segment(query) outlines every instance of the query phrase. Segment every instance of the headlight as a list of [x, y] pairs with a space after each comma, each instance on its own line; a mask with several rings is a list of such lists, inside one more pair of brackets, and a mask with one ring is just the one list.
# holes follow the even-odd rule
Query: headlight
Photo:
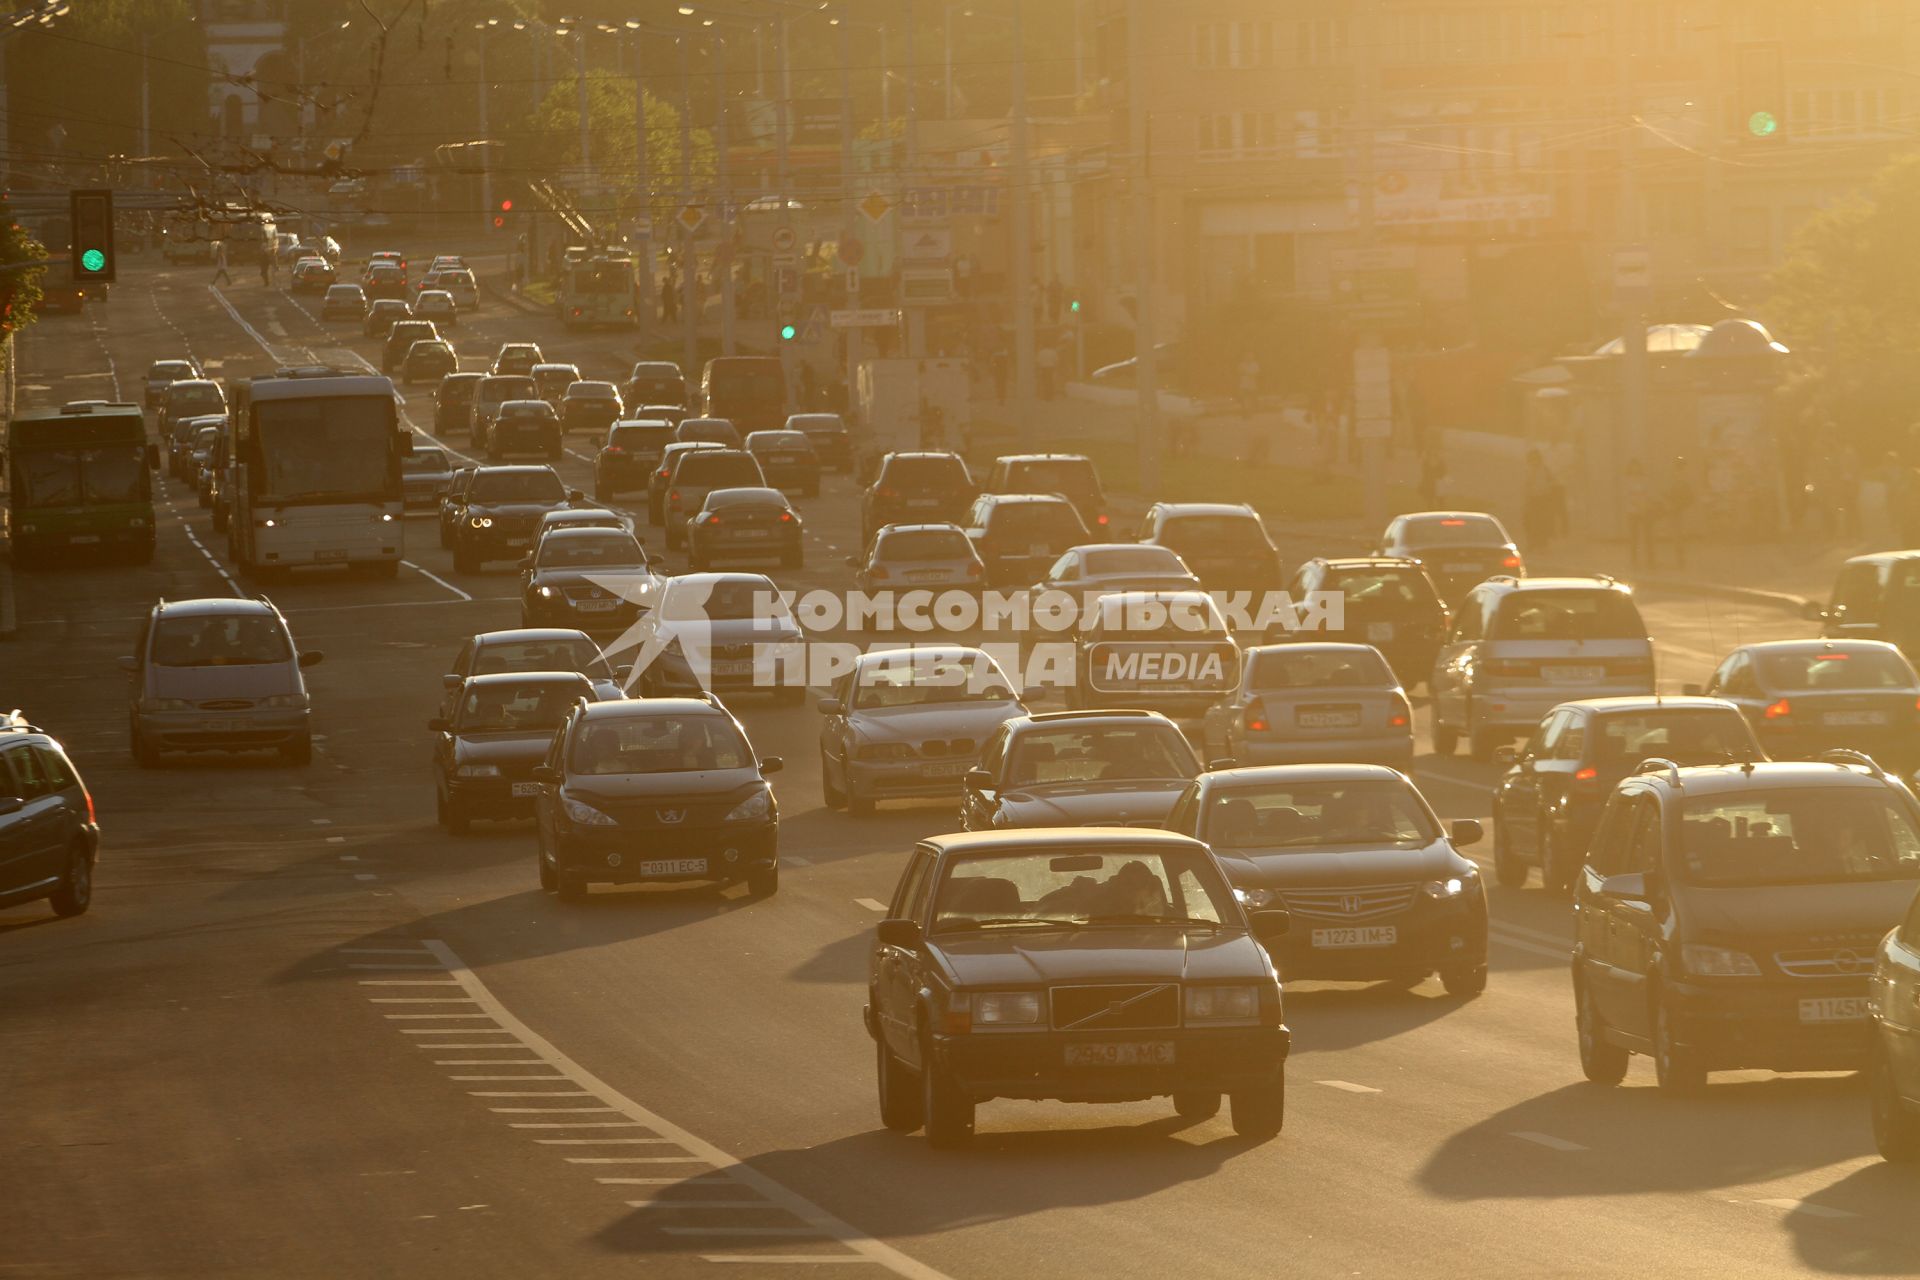
[[551, 586], [543, 585], [537, 588], [537, 594], [543, 598], [552, 598], [555, 594], [554, 590]]
[[139, 701], [139, 711], [150, 713], [190, 711], [194, 709], [194, 704], [187, 700], [172, 698], [146, 698]]
[[1035, 1025], [1041, 1020], [1041, 1002], [1039, 994], [1034, 992], [976, 993], [971, 998], [973, 1022], [977, 1025]]
[[1246, 889], [1235, 887], [1232, 892], [1242, 906], [1249, 909], [1260, 909], [1271, 905], [1276, 897], [1271, 890], [1258, 888]]
[[1256, 1018], [1259, 1006], [1257, 989], [1252, 986], [1188, 986], [1185, 991], [1185, 1020], [1190, 1023], [1199, 1022], [1246, 1022]]
[[457, 777], [466, 778], [490, 778], [502, 776], [498, 766], [490, 764], [466, 764], [457, 767], [455, 773]]
[[470, 518], [470, 525], [475, 528], [489, 528], [493, 526], [493, 521], [490, 517], [482, 516], [474, 516]]
[[1702, 976], [1762, 976], [1753, 958], [1745, 952], [1721, 947], [1689, 944], [1682, 947], [1682, 959], [1685, 970], [1692, 974]]
[[763, 787], [734, 807], [725, 817], [726, 822], [763, 820], [770, 815], [772, 809], [771, 790]]
[[298, 709], [307, 707], [309, 700], [306, 694], [291, 694], [289, 695], [275, 695], [262, 700], [259, 705], [265, 709]]
[[582, 826], [600, 826], [604, 827], [617, 825], [614, 819], [594, 808], [576, 799], [564, 798], [562, 805], [565, 814], [569, 821]]
[[912, 746], [906, 743], [890, 742], [888, 743], [870, 743], [859, 746], [856, 751], [856, 760], [866, 763], [892, 763], [913, 760], [917, 754]]
[[1442, 900], [1455, 898], [1472, 891], [1477, 883], [1477, 876], [1469, 874], [1441, 880], [1428, 881], [1423, 887], [1423, 892], [1429, 897]]

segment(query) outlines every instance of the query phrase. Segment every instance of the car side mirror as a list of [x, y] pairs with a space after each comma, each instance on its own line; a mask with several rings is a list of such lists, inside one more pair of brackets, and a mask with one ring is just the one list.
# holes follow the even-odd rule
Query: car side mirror
[[1512, 745], [1506, 745], [1495, 748], [1492, 757], [1493, 763], [1504, 767], [1511, 767], [1520, 761], [1518, 749]]
[[447, 732], [450, 728], [450, 721], [443, 717], [433, 717], [427, 723], [427, 727], [430, 732]]
[[573, 503], [580, 503], [585, 501], [586, 496], [583, 490], [577, 489], [569, 490], [569, 501]]
[[1484, 829], [1480, 821], [1475, 819], [1456, 819], [1450, 825], [1450, 839], [1455, 846], [1469, 846], [1479, 842], [1483, 838]]
[[1237, 765], [1237, 760], [1230, 757], [1224, 757], [1206, 761], [1206, 771], [1212, 771], [1232, 768]]
[[876, 940], [883, 945], [912, 949], [918, 947], [922, 939], [921, 928], [917, 922], [903, 918], [889, 918], [879, 921], [876, 927]]
[[819, 713], [828, 716], [838, 716], [844, 714], [844, 705], [838, 698], [822, 698], [817, 701], [816, 706]]
[[968, 771], [963, 777], [963, 785], [970, 791], [985, 793], [993, 791], [993, 775], [985, 768], [976, 766]]
[[555, 785], [562, 783], [562, 777], [559, 770], [547, 765], [542, 765], [534, 767], [530, 774], [531, 780], [537, 783]]
[[139, 662], [136, 656], [130, 655], [122, 655], [116, 659], [117, 665], [124, 671], [136, 674], [139, 669]]
[[1682, 694], [1685, 696], [1702, 696], [1705, 690], [1703, 685], [1696, 683], [1689, 683], [1682, 686]]
[[1649, 900], [1649, 887], [1645, 873], [1636, 872], [1612, 875], [1604, 878], [1599, 885], [1599, 892], [1602, 896], [1626, 902], [1644, 902]]
[[[1803, 620], [1814, 622], [1821, 622], [1829, 619], [1829, 611], [1824, 609], [1818, 601], [1809, 599], [1801, 602], [1800, 614]], [[1830, 613], [1837, 620], [1838, 616], [1844, 612], [1845, 605], [1836, 606]]]
[[759, 770], [763, 776], [771, 775], [780, 772], [784, 767], [784, 758], [777, 756], [770, 756], [762, 759], [760, 763]]
[[17, 796], [0, 797], [0, 816], [5, 816], [18, 812], [24, 808], [25, 800]]
[[1291, 929], [1291, 918], [1288, 910], [1276, 908], [1254, 910], [1250, 914], [1251, 927], [1255, 936], [1264, 942], [1277, 941], [1287, 936]]

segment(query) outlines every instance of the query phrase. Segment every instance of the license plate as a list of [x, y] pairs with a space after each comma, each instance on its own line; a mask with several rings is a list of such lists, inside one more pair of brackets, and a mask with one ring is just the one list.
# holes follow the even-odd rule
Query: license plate
[[502, 545], [508, 550], [517, 550], [526, 548], [530, 545], [530, 541], [526, 539], [508, 539]]
[[1169, 1041], [1071, 1044], [1065, 1046], [1065, 1063], [1069, 1066], [1165, 1066], [1175, 1062], [1175, 1044]]
[[1828, 712], [1823, 715], [1823, 724], [1831, 726], [1856, 726], [1885, 725], [1888, 720], [1887, 713], [1878, 711], [1858, 711], [1854, 712]]
[[769, 460], [773, 465], [782, 466], [796, 466], [800, 464], [800, 458], [792, 455], [773, 455]]
[[765, 539], [770, 537], [771, 531], [763, 529], [742, 528], [731, 531], [734, 536], [743, 539]]
[[584, 600], [575, 602], [574, 607], [579, 611], [583, 612], [600, 613], [611, 612], [615, 609], [618, 602], [610, 600]]
[[1394, 945], [1397, 941], [1397, 926], [1382, 926], [1348, 927], [1312, 930], [1311, 941], [1312, 947], [1328, 949], [1382, 947]]
[[700, 876], [706, 874], [707, 864], [704, 859], [644, 860], [639, 865], [640, 874], [648, 876]]
[[1600, 666], [1584, 665], [1549, 665], [1542, 668], [1543, 679], [1551, 683], [1588, 683], [1605, 679], [1605, 668]]
[[98, 544], [101, 540], [100, 535], [74, 535], [69, 538], [70, 545], [79, 545]]
[[945, 580], [948, 576], [943, 570], [922, 570], [920, 571], [910, 571], [905, 575], [907, 580], [911, 582], [928, 582]]
[[1368, 624], [1366, 630], [1366, 638], [1369, 643], [1380, 643], [1392, 641], [1395, 637], [1396, 626], [1390, 622], [1374, 622]]
[[539, 793], [539, 784], [531, 781], [516, 781], [511, 784], [511, 795], [515, 798], [527, 798], [536, 797]]
[[915, 498], [907, 500], [906, 506], [911, 509], [926, 509], [938, 506], [938, 499], [930, 498]]
[[246, 721], [230, 720], [213, 720], [204, 722], [202, 727], [206, 732], [215, 733], [235, 733], [244, 731], [249, 727]]
[[344, 549], [322, 549], [315, 552], [315, 559], [319, 561], [347, 560], [348, 552]]
[[972, 761], [960, 761], [931, 764], [922, 766], [923, 775], [929, 777], [953, 777], [962, 775], [972, 767]]
[[1869, 1016], [1869, 998], [1863, 996], [1800, 999], [1798, 1008], [1799, 1020], [1804, 1023], [1846, 1022], [1864, 1020]]
[[716, 676], [736, 676], [751, 675], [754, 666], [750, 660], [729, 660], [727, 661], [716, 661], [711, 664], [712, 674]]
[[1296, 713], [1296, 722], [1299, 727], [1308, 728], [1343, 728], [1358, 727], [1362, 718], [1358, 710], [1352, 711], [1300, 711]]
[[1442, 572], [1449, 574], [1462, 574], [1478, 572], [1481, 568], [1475, 563], [1450, 563], [1442, 566]]

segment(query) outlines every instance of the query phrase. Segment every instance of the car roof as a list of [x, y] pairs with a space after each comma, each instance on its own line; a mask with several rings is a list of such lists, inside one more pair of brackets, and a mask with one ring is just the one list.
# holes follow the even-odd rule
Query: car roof
[[916, 531], [934, 531], [964, 534], [964, 529], [957, 524], [950, 522], [923, 522], [919, 523], [895, 523], [882, 526], [878, 533], [882, 535], [893, 533]]
[[1000, 493], [980, 495], [991, 505], [1012, 505], [1033, 503], [1071, 505], [1071, 501], [1062, 495], [1055, 493]]
[[163, 617], [240, 615], [278, 617], [278, 611], [269, 601], [235, 597], [215, 597], [173, 601], [161, 600], [155, 605], [154, 612]]
[[1152, 544], [1146, 544], [1126, 542], [1102, 542], [1094, 543], [1078, 544], [1068, 549], [1072, 552], [1085, 553], [1111, 551], [1135, 551], [1145, 549], [1151, 551], [1160, 551], [1168, 555], [1176, 555], [1171, 549]]
[[1348, 557], [1319, 557], [1320, 562], [1331, 568], [1348, 569], [1374, 567], [1386, 567], [1424, 569], [1424, 563], [1417, 558], [1393, 556], [1352, 556]]
[[639, 718], [670, 714], [685, 715], [709, 715], [732, 719], [731, 713], [718, 703], [705, 698], [687, 697], [651, 697], [603, 701], [588, 704], [582, 718], [592, 720], [614, 718]]
[[[1736, 791], [1788, 787], [1875, 787], [1888, 785], [1892, 775], [1871, 773], [1866, 767], [1850, 763], [1819, 761], [1768, 761], [1762, 762], [1684, 766], [1677, 769], [1680, 785], [1677, 789], [1682, 795], [1723, 794]], [[1657, 768], [1634, 777], [1651, 778], [1672, 790], [1673, 775]]]
[[169, 386], [168, 391], [185, 388], [190, 389], [206, 386], [219, 390], [219, 385], [215, 380], [203, 377], [191, 379], [177, 379]]
[[538, 464], [498, 464], [477, 467], [476, 471], [480, 474], [490, 475], [499, 474], [520, 474], [553, 473], [553, 468]]
[[472, 641], [477, 647], [495, 643], [585, 639], [591, 642], [591, 637], [581, 630], [564, 628], [511, 628], [476, 634]]
[[502, 414], [514, 410], [529, 411], [540, 410], [548, 413], [552, 413], [552, 407], [544, 400], [523, 397], [505, 400], [500, 407]]
[[900, 450], [891, 452], [886, 455], [886, 459], [910, 459], [929, 458], [961, 460], [958, 454], [948, 450]]
[[1428, 510], [1402, 513], [1394, 518], [1406, 521], [1417, 520], [1472, 519], [1485, 520], [1500, 523], [1493, 514], [1485, 511], [1465, 510]]
[[569, 526], [564, 525], [548, 530], [542, 540], [542, 547], [551, 542], [558, 545], [569, 541], [613, 537], [636, 541], [631, 532], [622, 525], [618, 526], [601, 525], [595, 526]]
[[1294, 643], [1268, 644], [1252, 646], [1243, 651], [1245, 658], [1249, 660], [1258, 654], [1290, 652], [1298, 652], [1352, 655], [1367, 653], [1380, 656], [1378, 650], [1372, 645], [1361, 643], [1329, 641], [1305, 641]]
[[1350, 763], [1312, 763], [1278, 765], [1248, 766], [1207, 771], [1200, 778], [1210, 784], [1235, 782], [1346, 781], [1398, 779], [1412, 785], [1399, 771], [1385, 765]]
[[1024, 453], [1001, 455], [994, 460], [998, 463], [1032, 462], [1047, 461], [1080, 461], [1091, 462], [1090, 458], [1083, 454], [1059, 452], [1042, 452], [1038, 453]]
[[1845, 566], [1860, 564], [1887, 564], [1910, 558], [1920, 558], [1920, 549], [1910, 549], [1906, 550], [1878, 552], [1854, 556], [1844, 562]]
[[1813, 639], [1803, 639], [1754, 642], [1739, 646], [1734, 651], [1755, 654], [1806, 654], [1826, 652], [1850, 652], [1899, 651], [1896, 646], [1886, 641], [1862, 639]]
[[1722, 698], [1697, 695], [1624, 695], [1571, 700], [1558, 704], [1556, 708], [1565, 707], [1577, 708], [1598, 713], [1627, 713], [1666, 709], [1715, 709], [1739, 711], [1735, 705]]
[[1506, 575], [1497, 575], [1482, 582], [1478, 587], [1492, 586], [1509, 591], [1533, 591], [1579, 589], [1614, 591], [1630, 595], [1633, 588], [1604, 575], [1514, 578]]
[[542, 523], [570, 520], [577, 521], [588, 519], [613, 519], [622, 521], [621, 527], [625, 527], [624, 518], [620, 513], [607, 508], [569, 508], [545, 512], [540, 518]]
[[585, 391], [598, 393], [617, 394], [616, 388], [612, 382], [603, 380], [579, 379], [568, 390], [567, 394], [572, 395], [576, 393]]
[[991, 658], [982, 648], [964, 645], [924, 645], [909, 643], [902, 643], [893, 647], [870, 649], [858, 654], [855, 659], [855, 668], [873, 665], [879, 660], [900, 661], [910, 655], [914, 659], [924, 658], [933, 661], [963, 658]]
[[465, 684], [474, 687], [509, 685], [525, 682], [542, 681], [565, 681], [591, 684], [590, 678], [582, 673], [566, 671], [526, 671], [519, 672], [479, 674], [467, 677]]
[[683, 592], [697, 586], [710, 587], [724, 583], [743, 583], [773, 587], [772, 579], [762, 573], [709, 571], [705, 572], [677, 574], [667, 580], [668, 587], [678, 592]]
[[1248, 504], [1215, 503], [1211, 502], [1162, 502], [1155, 504], [1155, 509], [1164, 515], [1226, 515], [1258, 518], [1257, 512]]
[[624, 418], [616, 420], [612, 425], [615, 429], [632, 429], [645, 428], [659, 430], [673, 430], [673, 424], [663, 419], [633, 418]]
[[1131, 722], [1149, 721], [1162, 723], [1178, 731], [1177, 726], [1165, 715], [1156, 711], [1133, 709], [1097, 709], [1037, 712], [1008, 721], [1011, 728], [1029, 724], [1040, 725], [1067, 722], [1094, 722], [1098, 721]]
[[542, 371], [561, 371], [578, 373], [578, 366], [569, 362], [547, 361], [537, 362], [533, 367], [535, 373]]
[[1016, 850], [1021, 848], [1060, 849], [1119, 846], [1132, 848], [1205, 849], [1204, 845], [1192, 837], [1171, 831], [1141, 828], [1103, 827], [1028, 829], [941, 834], [921, 838], [918, 844], [943, 855]]

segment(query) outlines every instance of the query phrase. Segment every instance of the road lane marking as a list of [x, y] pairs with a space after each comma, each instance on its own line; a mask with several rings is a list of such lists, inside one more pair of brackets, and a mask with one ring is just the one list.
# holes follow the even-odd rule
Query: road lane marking
[[[454, 1019], [487, 1019], [491, 1016], [482, 1012], [473, 1013], [453, 1013], [383, 1014], [385, 1018], [392, 1020], [431, 1020]], [[473, 1028], [460, 1028], [463, 1033]]]
[[1315, 1082], [1320, 1085], [1347, 1092], [1358, 1094], [1378, 1094], [1383, 1091], [1376, 1088], [1342, 1080], [1323, 1080]]
[[[460, 1065], [464, 1066], [483, 1065], [495, 1066], [500, 1065], [546, 1065], [537, 1059], [469, 1059], [435, 1060], [434, 1065]], [[454, 1047], [436, 1044], [435, 1048]], [[466, 1079], [469, 1077], [452, 1077], [456, 1079]], [[530, 1078], [546, 1078], [544, 1077], [526, 1077]]]
[[1556, 1151], [1567, 1152], [1587, 1151], [1587, 1147], [1552, 1135], [1530, 1131], [1517, 1131], [1509, 1135]]
[[[710, 1174], [672, 1178], [639, 1178], [626, 1180], [626, 1185], [649, 1185], [664, 1186], [732, 1184], [734, 1179], [724, 1174]], [[641, 1201], [627, 1201], [628, 1207], [638, 1207], [662, 1202], [656, 1199]]]
[[665, 1234], [754, 1237], [788, 1237], [819, 1236], [823, 1233], [812, 1227], [690, 1225], [667, 1225], [659, 1228]]
[[350, 970], [373, 971], [420, 971], [445, 972], [444, 967], [437, 965], [429, 965], [386, 963], [349, 963], [346, 967]]
[[599, 1145], [670, 1145], [670, 1139], [654, 1137], [619, 1137], [617, 1138], [562, 1138], [534, 1139], [536, 1143], [542, 1145], [566, 1145], [570, 1146]]
[[[773, 1264], [842, 1264], [871, 1262], [876, 1260], [863, 1258], [849, 1258], [833, 1255], [760, 1255], [756, 1254], [742, 1255], [704, 1254], [700, 1256], [702, 1261], [718, 1263]], [[656, 1202], [633, 1202], [635, 1207]]]
[[205, 545], [200, 540], [190, 525], [183, 518], [180, 527], [192, 544], [203, 556], [236, 596], [244, 598], [245, 594], [235, 579]]
[[855, 899], [856, 904], [872, 911], [884, 914], [888, 909], [888, 905], [871, 898], [862, 897]]
[[492, 1107], [489, 1111], [502, 1114], [573, 1114], [606, 1113], [613, 1111], [611, 1107]]
[[[456, 1082], [543, 1082], [564, 1081], [566, 1077], [555, 1075], [512, 1074], [508, 1075], [490, 1074], [461, 1074], [448, 1077]], [[580, 1096], [567, 1094], [476, 1094], [473, 1096]], [[487, 1062], [483, 1060], [479, 1065], [502, 1065], [498, 1062]], [[546, 1065], [536, 1061], [525, 1065]], [[448, 1065], [436, 1061], [436, 1065]], [[520, 1065], [514, 1062], [505, 1065]]]
[[[469, 1096], [487, 1098], [575, 1098], [593, 1096], [583, 1091], [571, 1090], [550, 1090], [540, 1091], [518, 1090], [511, 1091], [497, 1090], [488, 1091], [468, 1091]], [[565, 1082], [565, 1077], [507, 1077], [511, 1079], [550, 1079]], [[557, 1108], [557, 1110], [574, 1110], [577, 1108]], [[607, 1110], [607, 1108], [590, 1108], [590, 1110]]]
[[[642, 1206], [649, 1209], [675, 1210], [698, 1209], [770, 1209], [774, 1207], [763, 1201], [749, 1200], [693, 1200], [666, 1199], [641, 1202]], [[833, 1260], [844, 1262], [865, 1261], [860, 1259], [850, 1259], [841, 1257]]]
[[1751, 1203], [1818, 1218], [1831, 1219], [1851, 1219], [1861, 1217], [1859, 1214], [1812, 1203], [1807, 1201], [1788, 1198], [1768, 1198], [1751, 1201]]
[[451, 592], [462, 601], [469, 602], [475, 599], [472, 595], [412, 561], [402, 560], [402, 564], [414, 570], [440, 586]]
[[423, 986], [440, 987], [460, 985], [450, 980], [442, 979], [359, 979], [357, 984], [369, 986], [405, 986], [418, 987]]
[[632, 1121], [589, 1121], [587, 1122], [510, 1122], [508, 1127], [524, 1129], [559, 1129], [647, 1127]]
[[1416, 763], [1414, 768], [1422, 782], [1439, 782], [1491, 795], [1497, 790], [1493, 784], [1478, 781], [1443, 772], [1434, 772], [1431, 767]]
[[370, 1003], [380, 1004], [471, 1003], [471, 997], [462, 996], [460, 997], [370, 997]]

